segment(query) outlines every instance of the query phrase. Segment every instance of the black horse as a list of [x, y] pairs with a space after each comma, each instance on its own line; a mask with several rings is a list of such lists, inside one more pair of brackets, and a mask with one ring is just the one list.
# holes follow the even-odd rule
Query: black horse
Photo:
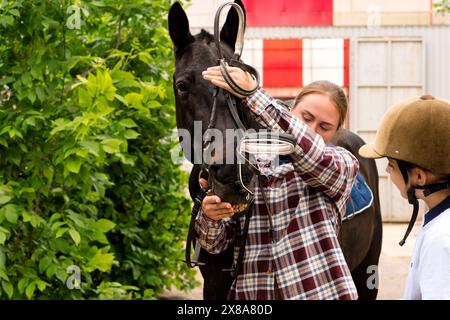
[[[199, 121], [203, 131], [207, 128], [211, 114], [214, 86], [202, 78], [201, 72], [210, 66], [217, 65], [217, 51], [213, 36], [204, 30], [193, 37], [190, 32], [188, 19], [180, 4], [176, 2], [172, 6], [169, 13], [169, 33], [174, 45], [175, 61], [175, 72], [173, 78], [173, 84], [176, 103], [176, 112], [177, 128], [187, 130], [193, 139], [195, 135], [194, 121]], [[334, 143], [347, 149], [355, 155], [360, 162], [360, 169], [374, 195], [373, 205], [362, 213], [343, 223], [339, 236], [339, 240], [357, 289], [360, 299], [376, 299], [377, 293], [378, 274], [376, 270], [381, 250], [382, 227], [378, 188], [378, 173], [374, 160], [362, 158], [358, 155], [358, 149], [365, 143], [359, 136], [347, 130], [342, 130], [336, 135]], [[204, 281], [204, 300], [225, 299], [233, 280], [230, 273], [221, 270], [230, 267], [233, 257], [233, 246], [221, 253], [213, 255], [201, 250], [199, 261], [206, 263], [200, 268]], [[215, 189], [215, 193], [224, 200], [234, 205], [245, 202], [245, 198], [240, 194], [235, 182], [237, 166], [232, 164], [210, 165], [209, 181], [220, 187]], [[231, 8], [220, 33], [222, 53], [228, 58], [232, 56], [234, 50], [238, 28], [238, 15]], [[228, 110], [224, 95], [218, 95], [217, 100], [217, 109], [223, 111], [217, 113], [218, 120], [215, 128], [223, 132], [227, 129], [237, 128]], [[195, 163], [191, 173], [189, 185], [190, 196], [194, 199], [199, 191], [198, 179], [201, 165]], [[245, 108], [238, 105], [239, 115], [248, 128], [259, 128], [249, 112], [244, 112]], [[193, 155], [200, 152], [199, 147], [191, 141], [190, 146], [182, 148], [186, 154]], [[234, 143], [224, 148], [235, 148]], [[241, 1], [236, 1], [244, 9]]]

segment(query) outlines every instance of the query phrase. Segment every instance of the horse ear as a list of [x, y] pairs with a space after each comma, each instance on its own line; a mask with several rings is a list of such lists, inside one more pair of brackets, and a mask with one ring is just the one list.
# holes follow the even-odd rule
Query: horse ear
[[194, 41], [194, 39], [190, 32], [188, 19], [186, 14], [179, 2], [175, 2], [171, 7], [169, 11], [168, 22], [169, 30], [169, 34], [174, 44], [176, 50], [182, 49], [187, 46], [190, 42]]
[[[226, 20], [221, 30], [220, 35], [221, 41], [224, 41], [226, 43], [234, 50], [236, 41], [239, 24], [239, 18], [237, 13], [235, 9], [230, 7]], [[245, 18], [245, 14], [246, 16], [245, 8], [241, 0], [235, 0], [235, 3], [239, 5], [243, 10]]]

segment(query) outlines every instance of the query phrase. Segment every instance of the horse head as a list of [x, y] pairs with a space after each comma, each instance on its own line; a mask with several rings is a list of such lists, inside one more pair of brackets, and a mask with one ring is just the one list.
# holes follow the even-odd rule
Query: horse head
[[[214, 142], [207, 150], [203, 149], [205, 134], [210, 124], [215, 86], [202, 78], [202, 71], [211, 66], [218, 65], [218, 49], [214, 41], [214, 36], [202, 29], [200, 33], [192, 35], [190, 31], [188, 19], [185, 12], [179, 3], [175, 2], [171, 7], [169, 13], [169, 33], [174, 45], [175, 69], [173, 76], [173, 87], [176, 104], [176, 118], [179, 135], [184, 154], [189, 161], [195, 164], [208, 164], [208, 182], [214, 193], [224, 201], [231, 203], [237, 212], [244, 208], [248, 202], [246, 196], [237, 180], [238, 172], [238, 166], [235, 152], [238, 138], [237, 134], [233, 134], [238, 128], [227, 106], [226, 96], [220, 91], [216, 98], [216, 109], [214, 126], [210, 129], [214, 138]], [[222, 55], [226, 58], [231, 58], [234, 52], [239, 24], [238, 14], [231, 8], [228, 13], [226, 20], [220, 32], [221, 46]], [[240, 118], [247, 128], [258, 128], [257, 124], [249, 112], [243, 112], [242, 100], [237, 99], [237, 105]], [[245, 180], [254, 182], [254, 175], [247, 167], [242, 166], [242, 174]], [[242, 1], [234, 1], [243, 8]]]

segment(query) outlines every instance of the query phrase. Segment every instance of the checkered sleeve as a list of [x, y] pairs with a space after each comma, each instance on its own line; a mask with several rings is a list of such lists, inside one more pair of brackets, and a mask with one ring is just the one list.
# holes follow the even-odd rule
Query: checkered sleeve
[[259, 89], [256, 93], [246, 98], [246, 105], [256, 116], [259, 123], [269, 130], [280, 131], [290, 134], [297, 140], [297, 147], [295, 151], [291, 156], [295, 170], [300, 174], [302, 178], [307, 184], [328, 195], [337, 205], [340, 212], [343, 212], [347, 200], [351, 190], [352, 185], [358, 169], [358, 161], [350, 152], [343, 148], [332, 146], [327, 146], [321, 136], [312, 131], [306, 124], [291, 113], [284, 107], [280, 105], [272, 98], [265, 93], [263, 89]]
[[199, 214], [196, 220], [195, 227], [196, 237], [203, 248], [210, 253], [215, 254], [219, 253], [227, 249], [228, 247], [233, 241], [235, 234], [235, 221], [229, 218], [224, 219], [216, 221], [209, 218], [200, 210]]

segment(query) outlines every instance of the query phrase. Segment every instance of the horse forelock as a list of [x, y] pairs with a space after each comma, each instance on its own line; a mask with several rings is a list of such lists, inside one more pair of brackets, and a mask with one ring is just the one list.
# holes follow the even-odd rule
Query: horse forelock
[[200, 33], [199, 33], [193, 37], [199, 40], [207, 42], [208, 44], [214, 42], [214, 36], [207, 31], [203, 29], [201, 29]]

